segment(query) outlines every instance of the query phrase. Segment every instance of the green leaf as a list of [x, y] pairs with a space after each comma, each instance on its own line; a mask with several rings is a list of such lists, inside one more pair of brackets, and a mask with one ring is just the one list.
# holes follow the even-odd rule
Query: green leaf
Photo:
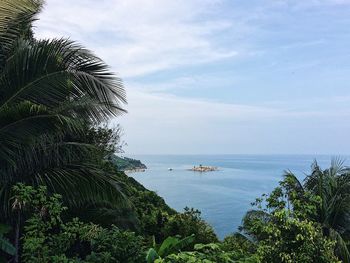
[[157, 258], [158, 260], [159, 256], [157, 252], [154, 250], [156, 249], [150, 248], [147, 253], [146, 258], [147, 263], [153, 263]]
[[15, 255], [16, 251], [16, 248], [5, 238], [0, 235], [0, 250], [5, 252], [6, 253], [10, 255]]

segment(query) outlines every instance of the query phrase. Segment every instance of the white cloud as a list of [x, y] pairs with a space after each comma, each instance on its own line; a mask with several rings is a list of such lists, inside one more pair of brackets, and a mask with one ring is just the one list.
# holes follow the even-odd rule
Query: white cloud
[[238, 53], [234, 50], [227, 50], [215, 43], [215, 35], [223, 32], [231, 27], [231, 22], [212, 18], [211, 13], [221, 1], [205, 0], [112, 0], [98, 1], [84, 0], [76, 1], [48, 0], [46, 7], [37, 24], [36, 36], [41, 37], [70, 37], [81, 42], [88, 47], [92, 49], [124, 77], [137, 76], [185, 65], [190, 65], [214, 61], [231, 57]]
[[[129, 106], [129, 114], [119, 120], [124, 127], [130, 153], [271, 153], [282, 152], [289, 147], [288, 152], [311, 152], [328, 150], [336, 152], [347, 151], [348, 145], [340, 140], [346, 137], [350, 127], [343, 119], [350, 117], [347, 105], [350, 100], [342, 97], [313, 100], [309, 95], [305, 96], [305, 101], [289, 101], [267, 102], [262, 101], [260, 105], [244, 105], [224, 103], [201, 99], [200, 84], [208, 82], [222, 85], [225, 74], [206, 76], [206, 72], [198, 72], [199, 67], [192, 72], [184, 73], [185, 66], [221, 61], [239, 55], [241, 59], [248, 55], [250, 60], [254, 57], [267, 57], [275, 52], [291, 53], [296, 48], [319, 46], [328, 40], [320, 37], [306, 41], [296, 38], [278, 45], [264, 46], [265, 37], [274, 37], [282, 33], [272, 26], [288, 21], [289, 11], [307, 10], [319, 6], [344, 5], [349, 4], [350, 0], [270, 1], [254, 1], [248, 8], [236, 1], [237, 6], [231, 10], [223, 10], [221, 4], [232, 4], [229, 0], [53, 0], [47, 0], [47, 6], [36, 25], [36, 36], [41, 37], [68, 37], [81, 43], [101, 56], [122, 78], [126, 78]], [[276, 55], [270, 57], [264, 68], [271, 64], [278, 68], [292, 70], [318, 65], [318, 60], [303, 60], [301, 66], [284, 62], [281, 56], [274, 62]], [[179, 67], [183, 67], [180, 74], [167, 74], [156, 80], [152, 84], [141, 82], [135, 77]], [[165, 94], [181, 88], [198, 89], [197, 98], [188, 99]], [[229, 83], [225, 83], [227, 87], [232, 87], [236, 84], [231, 76], [226, 75]], [[339, 139], [335, 142], [322, 138], [328, 133]], [[256, 78], [254, 69], [242, 77]], [[291, 37], [296, 32], [288, 30], [284, 33]], [[265, 85], [258, 83], [258, 87], [248, 88], [252, 91]], [[227, 74], [231, 74], [228, 68], [224, 66]], [[225, 93], [218, 97], [225, 99]], [[278, 96], [270, 96], [277, 101]]]

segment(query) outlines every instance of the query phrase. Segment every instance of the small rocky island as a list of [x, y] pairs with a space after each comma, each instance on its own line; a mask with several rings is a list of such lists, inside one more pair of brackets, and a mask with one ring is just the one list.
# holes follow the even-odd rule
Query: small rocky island
[[211, 166], [206, 166], [201, 165], [197, 166], [193, 166], [193, 168], [189, 169], [189, 171], [202, 172], [206, 172], [217, 171], [218, 169], [217, 167]]
[[112, 163], [116, 166], [118, 170], [126, 172], [144, 172], [146, 168], [148, 167], [144, 164], [139, 160], [134, 159], [126, 157], [121, 157], [114, 155], [113, 155], [111, 159]]

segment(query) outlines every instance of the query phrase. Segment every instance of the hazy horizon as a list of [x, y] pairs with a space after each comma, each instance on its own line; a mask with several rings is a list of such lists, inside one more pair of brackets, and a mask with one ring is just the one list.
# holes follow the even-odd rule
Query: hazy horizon
[[348, 157], [350, 157], [350, 153], [339, 154], [325, 153], [301, 153], [303, 154], [297, 153], [130, 153], [127, 152], [123, 153], [116, 153], [116, 155], [121, 156], [127, 156], [125, 157], [134, 156], [187, 156], [185, 155], [192, 156], [275, 156], [273, 157], [280, 156], [309, 156], [307, 157], [313, 156], [318, 157], [316, 156], [325, 157], [338, 158], [342, 159], [346, 161], [349, 161]]
[[319, 0], [301, 1], [283, 0], [279, 1], [267, 0], [238, 1], [234, 0], [105, 0], [96, 2], [91, 0], [48, 0], [35, 29], [36, 38], [69, 37], [92, 50], [109, 64], [114, 71], [123, 79], [128, 97], [127, 114], [112, 121], [123, 126], [125, 135], [123, 139], [128, 143], [125, 154], [187, 154], [280, 154], [307, 154], [346, 155], [350, 146], [348, 138], [350, 124], [347, 120], [350, 116], [350, 88], [350, 55], [348, 49], [350, 42], [350, 0]]

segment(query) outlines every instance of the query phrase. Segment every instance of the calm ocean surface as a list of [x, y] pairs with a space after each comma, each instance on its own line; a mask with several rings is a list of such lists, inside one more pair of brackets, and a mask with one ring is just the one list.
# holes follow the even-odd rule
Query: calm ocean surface
[[[330, 165], [331, 156], [320, 155], [217, 155], [137, 155], [132, 157], [140, 160], [147, 165], [148, 169], [144, 172], [129, 174], [150, 190], [156, 191], [173, 208], [180, 211], [187, 206], [201, 210], [203, 218], [212, 225], [220, 238], [237, 230], [243, 216], [250, 207], [250, 203], [263, 194], [269, 192], [278, 185], [284, 170], [290, 170], [297, 174], [300, 179], [305, 178], [304, 174], [309, 172], [311, 164], [315, 158], [324, 170]], [[187, 169], [199, 164], [219, 167], [219, 171], [204, 173], [192, 172]], [[346, 164], [349, 165], [350, 156], [340, 156], [346, 160]], [[173, 171], [168, 171], [168, 168], [173, 168]]]

